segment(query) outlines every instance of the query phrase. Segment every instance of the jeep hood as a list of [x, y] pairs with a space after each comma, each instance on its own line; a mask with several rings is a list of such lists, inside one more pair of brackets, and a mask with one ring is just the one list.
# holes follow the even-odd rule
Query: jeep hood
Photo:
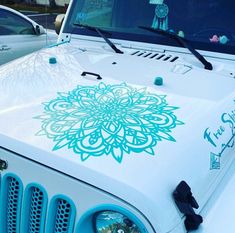
[[[126, 201], [137, 208], [151, 221], [157, 221], [159, 225], [153, 227], [161, 232], [169, 232], [180, 222], [182, 217], [174, 203], [172, 193], [180, 181], [184, 180], [189, 184], [200, 207], [197, 213], [203, 208], [216, 186], [235, 156], [234, 136], [235, 126], [235, 79], [222, 77], [215, 72], [192, 67], [187, 73], [174, 72], [178, 67], [185, 65], [180, 61], [171, 63], [145, 59], [128, 54], [98, 53], [95, 48], [85, 51], [64, 43], [63, 45], [40, 51], [0, 67], [0, 146], [69, 175], [104, 190]], [[84, 72], [92, 72], [100, 75], [103, 80], [97, 80], [94, 75], [80, 76]], [[163, 86], [154, 85], [157, 76], [163, 78]]]

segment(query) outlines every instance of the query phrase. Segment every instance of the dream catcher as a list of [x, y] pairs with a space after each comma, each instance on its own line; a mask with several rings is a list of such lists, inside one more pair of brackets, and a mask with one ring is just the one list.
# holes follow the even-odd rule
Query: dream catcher
[[154, 20], [153, 18], [152, 28], [157, 29], [166, 30], [164, 31], [168, 30], [168, 17], [169, 9], [167, 5], [162, 2], [165, 0], [150, 0], [150, 4], [156, 4], [155, 13]]

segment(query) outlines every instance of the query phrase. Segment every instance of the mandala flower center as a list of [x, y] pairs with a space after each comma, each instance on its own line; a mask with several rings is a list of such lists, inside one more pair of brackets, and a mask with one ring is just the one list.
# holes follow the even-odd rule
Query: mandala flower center
[[105, 122], [110, 121], [116, 121], [122, 119], [127, 113], [127, 112], [126, 108], [122, 108], [117, 102], [113, 101], [113, 102], [110, 103], [110, 102], [103, 104], [99, 105], [99, 107], [98, 107], [95, 115], [101, 120]]

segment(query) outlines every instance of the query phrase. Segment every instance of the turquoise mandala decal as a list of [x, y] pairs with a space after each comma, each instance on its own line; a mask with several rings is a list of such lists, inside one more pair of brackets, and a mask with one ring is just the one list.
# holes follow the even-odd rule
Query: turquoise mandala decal
[[130, 86], [125, 83], [114, 85], [108, 85], [101, 83], [97, 86], [79, 86], [73, 90], [67, 93], [58, 93], [58, 97], [44, 104], [44, 114], [35, 118], [42, 120], [42, 126], [37, 135], [45, 135], [56, 143], [53, 150], [57, 150], [64, 147], [71, 149], [80, 156], [82, 161], [86, 160], [90, 157], [107, 156], [112, 156], [116, 161], [121, 162], [125, 153], [129, 154], [132, 152], [138, 153], [145, 152], [151, 155], [155, 155], [154, 148], [161, 140], [176, 141], [170, 134], [173, 128], [184, 123], [177, 119], [173, 112], [178, 107], [169, 106], [166, 100], [166, 96], [153, 94], [146, 91], [146, 89], [137, 89]]

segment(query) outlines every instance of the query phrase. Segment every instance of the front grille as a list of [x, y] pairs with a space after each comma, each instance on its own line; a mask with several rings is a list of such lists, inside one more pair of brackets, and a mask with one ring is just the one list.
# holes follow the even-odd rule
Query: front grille
[[[66, 196], [60, 195], [53, 196], [49, 204], [49, 210], [48, 207], [48, 198], [46, 190], [41, 185], [34, 183], [28, 185], [24, 191], [22, 182], [20, 178], [13, 174], [9, 174], [4, 176], [1, 183], [0, 210], [0, 233], [41, 233], [47, 232], [54, 233], [72, 233], [74, 229], [76, 210], [74, 203]], [[24, 197], [22, 201], [22, 196]]]

